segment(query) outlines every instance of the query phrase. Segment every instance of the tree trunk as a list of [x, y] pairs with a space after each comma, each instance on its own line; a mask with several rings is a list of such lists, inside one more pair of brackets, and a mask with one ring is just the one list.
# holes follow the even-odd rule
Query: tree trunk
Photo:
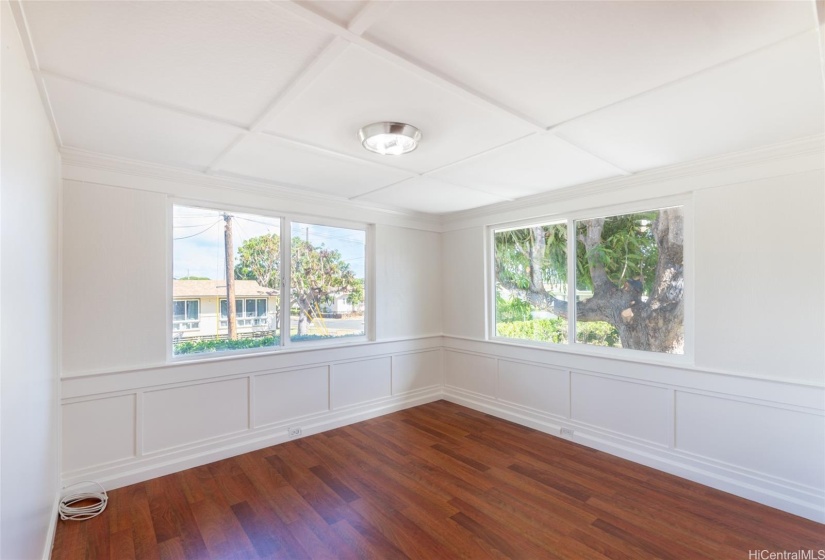
[[[588, 264], [593, 285], [593, 297], [576, 304], [576, 319], [581, 322], [598, 321], [608, 322], [617, 329], [622, 347], [655, 352], [675, 352], [684, 344], [683, 323], [684, 317], [683, 216], [680, 208], [662, 209], [651, 227], [658, 248], [658, 258], [653, 286], [649, 296], [643, 297], [639, 287], [631, 281], [617, 287], [609, 278], [598, 256], [605, 219], [584, 220], [585, 231], [577, 237], [587, 250]], [[537, 309], [549, 311], [558, 316], [568, 318], [568, 302], [557, 298], [545, 291], [540, 275], [545, 244], [538, 240], [527, 247], [530, 266], [528, 273], [529, 287], [525, 289], [512, 282], [503, 282], [502, 275], [496, 274], [500, 284], [514, 295], [527, 302]], [[532, 238], [542, 237], [540, 227], [532, 229]]]

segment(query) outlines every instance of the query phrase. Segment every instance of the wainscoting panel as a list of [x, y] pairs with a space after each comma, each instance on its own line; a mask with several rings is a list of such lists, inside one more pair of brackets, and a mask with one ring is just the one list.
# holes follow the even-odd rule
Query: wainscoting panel
[[440, 388], [443, 384], [443, 362], [441, 350], [396, 355], [392, 357], [392, 395], [398, 395], [413, 391], [436, 386]]
[[514, 345], [444, 336], [333, 348], [94, 375], [63, 380], [63, 484], [92, 479], [115, 488], [289, 440], [287, 427], [300, 427], [305, 436], [443, 398], [551, 434], [821, 522], [825, 522], [825, 391], [823, 387], [699, 371], [686, 367], [595, 358]]
[[825, 390], [821, 387], [694, 370], [690, 367], [607, 359], [512, 344], [444, 336], [445, 399], [618, 456], [817, 521], [825, 523]]
[[336, 409], [391, 396], [391, 357], [373, 359], [332, 365], [331, 375], [332, 383], [332, 408]]
[[[303, 437], [441, 398], [443, 391], [442, 337], [434, 336], [418, 338], [355, 344], [322, 346], [274, 353], [192, 360], [132, 370], [90, 373], [62, 379], [63, 485], [93, 479], [112, 489], [290, 440], [287, 427], [300, 427]], [[390, 392], [394, 374], [396, 395]]]
[[498, 360], [498, 399], [546, 413], [562, 417], [569, 417], [569, 396], [570, 392], [569, 373], [564, 370], [505, 360]]
[[446, 385], [475, 393], [492, 397], [496, 396], [497, 382], [497, 367], [496, 360], [489, 357], [459, 352], [445, 351], [445, 375]]
[[136, 456], [135, 420], [136, 416], [136, 397], [132, 394], [64, 404], [62, 408], [62, 427], [64, 434], [83, 434], [83, 437], [62, 437], [62, 469], [69, 471], [92, 464], [104, 464]]
[[245, 430], [249, 424], [248, 401], [248, 379], [242, 378], [183, 386], [178, 388], [148, 391], [144, 395], [143, 413], [144, 417], [144, 451], [148, 453]]
[[254, 378], [254, 426], [259, 427], [322, 412], [329, 410], [329, 366], [310, 368], [259, 375]]
[[571, 419], [628, 436], [645, 440], [665, 446], [669, 443], [672, 430], [672, 417], [671, 392], [666, 389], [643, 384], [612, 379], [606, 377], [573, 372], [571, 382]]
[[[814, 488], [825, 488], [825, 417], [812, 411], [805, 412], [772, 406], [766, 403], [758, 404], [677, 391], [676, 406], [676, 445], [677, 449], [722, 461], [743, 468], [755, 470]], [[799, 441], [807, 441], [808, 445], [799, 445]]]

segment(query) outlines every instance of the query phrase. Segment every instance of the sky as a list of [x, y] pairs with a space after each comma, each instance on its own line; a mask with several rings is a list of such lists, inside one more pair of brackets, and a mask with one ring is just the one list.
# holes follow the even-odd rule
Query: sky
[[[225, 279], [224, 242], [224, 220], [222, 211], [175, 205], [173, 209], [173, 277], [197, 276], [220, 280]], [[293, 237], [308, 238], [313, 245], [338, 250], [357, 278], [364, 278], [365, 231], [294, 222], [290, 225]], [[247, 239], [263, 235], [280, 233], [280, 219], [271, 217], [237, 212], [227, 212], [232, 215], [234, 252], [237, 260], [237, 250]]]

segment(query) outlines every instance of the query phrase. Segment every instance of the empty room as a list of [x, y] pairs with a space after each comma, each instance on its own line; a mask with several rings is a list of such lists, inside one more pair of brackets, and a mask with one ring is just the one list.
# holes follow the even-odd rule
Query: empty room
[[825, 559], [825, 4], [817, 1], [284, 0], [98, 1], [1, 0], [0, 192], [0, 556], [1, 560], [284, 559]]

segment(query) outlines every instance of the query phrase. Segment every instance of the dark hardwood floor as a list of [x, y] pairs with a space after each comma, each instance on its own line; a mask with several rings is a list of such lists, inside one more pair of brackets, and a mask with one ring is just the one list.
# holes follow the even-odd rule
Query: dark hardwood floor
[[100, 517], [84, 522], [58, 522], [53, 559], [125, 559], [184, 558], [188, 559], [281, 558], [381, 559], [514, 558], [637, 559], [641, 558], [708, 559], [749, 559], [749, 551], [825, 550], [825, 526], [444, 401], [437, 402], [112, 491], [108, 508]]

